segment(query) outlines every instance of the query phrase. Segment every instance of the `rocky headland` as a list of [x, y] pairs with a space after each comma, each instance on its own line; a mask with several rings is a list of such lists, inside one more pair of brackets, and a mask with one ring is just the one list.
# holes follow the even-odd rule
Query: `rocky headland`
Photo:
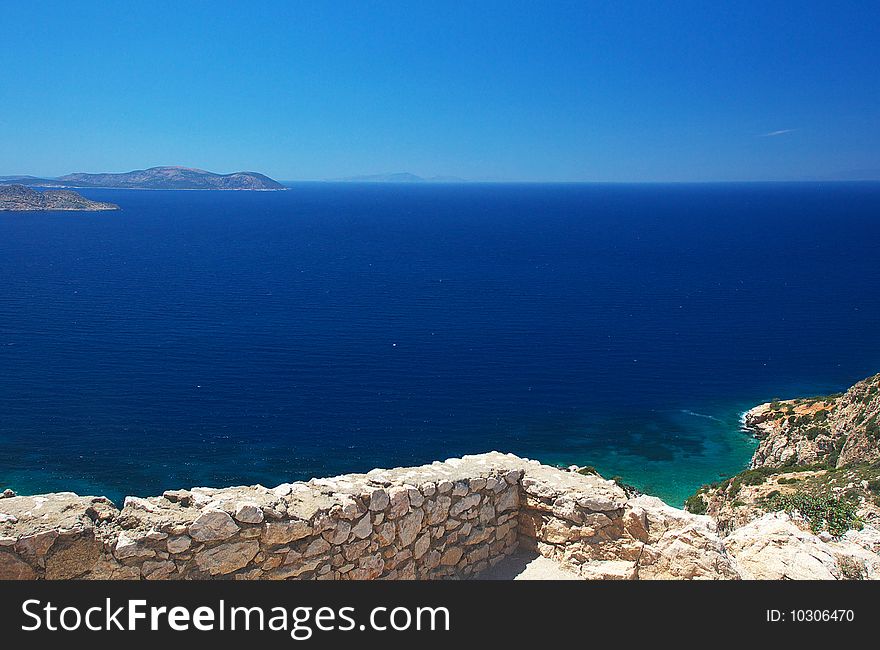
[[[853, 558], [873, 559], [880, 548], [880, 374], [857, 383], [842, 394], [773, 401], [752, 408], [744, 415], [744, 424], [760, 441], [748, 469], [723, 481], [704, 486], [685, 502], [689, 511], [710, 516], [717, 522], [718, 530], [730, 544], [758, 533], [769, 533], [777, 555], [791, 544], [780, 545], [779, 538], [808, 542], [805, 556], [817, 561], [833, 551], [841, 554], [841, 565], [850, 576], [867, 576], [853, 568]], [[870, 552], [872, 556], [863, 556], [859, 548]]]
[[18, 184], [0, 185], [0, 211], [97, 211], [118, 210], [119, 206], [112, 203], [92, 201], [71, 190], [50, 190], [38, 191]]

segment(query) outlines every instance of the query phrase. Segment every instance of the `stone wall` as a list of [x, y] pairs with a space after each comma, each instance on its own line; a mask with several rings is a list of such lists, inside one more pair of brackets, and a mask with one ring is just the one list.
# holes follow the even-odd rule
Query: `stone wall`
[[629, 499], [620, 487], [597, 476], [585, 476], [540, 465], [531, 465], [526, 469], [521, 484], [522, 496], [519, 517], [520, 544], [557, 561], [588, 579], [735, 579], [739, 577], [734, 560], [728, 555], [711, 519], [671, 507], [655, 497], [640, 495]]
[[166, 491], [161, 497], [127, 498], [121, 511], [105, 498], [62, 493], [0, 499], [0, 579], [428, 579], [466, 578], [484, 571], [523, 545], [555, 559], [588, 578], [730, 578], [738, 575], [709, 519], [672, 508], [649, 496], [630, 499], [614, 482], [548, 467], [510, 455], [494, 452], [411, 468], [401, 468], [279, 485]]

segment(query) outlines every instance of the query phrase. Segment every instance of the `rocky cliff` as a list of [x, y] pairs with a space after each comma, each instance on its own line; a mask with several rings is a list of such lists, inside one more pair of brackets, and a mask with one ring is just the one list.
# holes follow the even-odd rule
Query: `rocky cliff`
[[745, 414], [744, 423], [761, 441], [751, 463], [751, 468], [823, 463], [832, 467], [842, 467], [857, 462], [871, 462], [880, 458], [880, 373], [857, 383], [844, 393], [837, 395], [776, 401], [759, 405]]
[[92, 201], [71, 190], [51, 190], [39, 191], [17, 184], [11, 185], [0, 185], [0, 211], [95, 211], [118, 210], [120, 206], [110, 203]]
[[843, 553], [840, 570], [849, 575], [868, 575], [852, 571], [851, 558], [872, 559], [880, 548], [880, 437], [877, 424], [880, 406], [880, 374], [859, 382], [842, 394], [768, 402], [755, 407], [745, 414], [744, 423], [760, 441], [749, 469], [726, 480], [705, 486], [686, 501], [688, 511], [709, 515], [715, 520], [732, 553], [744, 539], [753, 539], [757, 533], [768, 539], [764, 555], [778, 552], [782, 537], [790, 544], [805, 544], [802, 552], [814, 562], [820, 562], [832, 552]]
[[0, 498], [0, 579], [436, 579], [477, 577], [518, 549], [530, 549], [589, 579], [873, 578], [880, 576], [880, 561], [868, 546], [880, 537], [873, 529], [851, 537], [825, 540], [801, 528], [789, 514], [774, 514], [722, 537], [712, 518], [673, 508], [650, 496], [630, 496], [619, 486], [594, 474], [561, 470], [509, 455], [494, 452], [416, 467], [391, 469], [267, 487], [199, 488], [169, 491], [159, 497], [126, 499], [121, 511], [105, 498], [62, 493]]

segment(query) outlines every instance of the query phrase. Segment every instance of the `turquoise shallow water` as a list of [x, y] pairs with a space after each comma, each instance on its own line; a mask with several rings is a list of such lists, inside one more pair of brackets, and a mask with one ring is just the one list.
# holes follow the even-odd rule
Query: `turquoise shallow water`
[[631, 447], [609, 444], [600, 455], [582, 443], [583, 436], [576, 433], [568, 438], [571, 448], [569, 453], [538, 453], [539, 457], [545, 462], [561, 465], [567, 464], [592, 465], [606, 478], [619, 477], [645, 493], [660, 497], [668, 503], [679, 505], [693, 492], [696, 486], [728, 477], [741, 471], [746, 467], [757, 444], [756, 440], [741, 428], [740, 417], [745, 408], [741, 405], [724, 407], [720, 405], [709, 409], [714, 415], [683, 409], [675, 411], [657, 412], [650, 421], [635, 423], [627, 418], [620, 418], [615, 422], [598, 423], [594, 426], [613, 430], [619, 428], [638, 429], [637, 436], [673, 438], [678, 435], [700, 436], [702, 443], [701, 453], [674, 452], [647, 459], [643, 454], [630, 452]]
[[414, 463], [496, 449], [555, 463], [591, 465], [677, 504], [699, 485], [745, 468], [755, 443], [738, 429], [739, 412], [771, 397], [834, 392], [880, 369], [880, 269], [875, 247], [880, 238], [880, 184], [612, 186], [590, 185], [409, 185], [303, 184], [281, 193], [84, 190], [87, 197], [117, 202], [119, 213], [0, 214], [0, 485], [29, 493], [64, 489], [111, 496], [155, 494], [170, 488], [284, 481]]

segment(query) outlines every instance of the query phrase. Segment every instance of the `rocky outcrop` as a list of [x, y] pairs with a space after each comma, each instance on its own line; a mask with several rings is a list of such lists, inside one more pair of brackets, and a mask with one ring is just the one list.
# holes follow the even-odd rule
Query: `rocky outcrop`
[[857, 383], [844, 393], [837, 395], [770, 402], [754, 407], [744, 415], [744, 424], [761, 440], [751, 462], [751, 468], [823, 463], [837, 468], [857, 462], [872, 462], [880, 458], [880, 373]]
[[[743, 579], [795, 580], [818, 579], [880, 579], [880, 556], [852, 540], [863, 536], [858, 534], [836, 540], [829, 536], [818, 536], [803, 529], [804, 522], [797, 522], [784, 512], [767, 514], [733, 531], [725, 540], [726, 549], [736, 561]], [[863, 537], [875, 537], [877, 531], [872, 529]]]
[[704, 486], [686, 502], [686, 509], [713, 517], [729, 553], [738, 563], [742, 577], [765, 578], [864, 579], [877, 577], [877, 553], [880, 547], [880, 437], [877, 421], [880, 410], [880, 374], [861, 381], [840, 395], [768, 402], [746, 412], [743, 422], [760, 440], [749, 469], [718, 483]]
[[727, 555], [711, 519], [670, 507], [654, 497], [640, 496], [629, 499], [620, 487], [595, 475], [584, 476], [571, 472], [560, 478], [556, 469], [542, 468], [527, 472], [522, 482], [523, 504], [519, 519], [522, 545], [536, 550], [542, 555], [556, 560], [589, 579], [732, 579], [739, 577], [734, 564]]
[[837, 462], [838, 468], [859, 462], [868, 463], [880, 460], [880, 373], [854, 385], [838, 399], [832, 424], [832, 434], [839, 440], [844, 439]]
[[17, 184], [11, 185], [0, 185], [0, 211], [99, 211], [118, 210], [119, 206], [111, 203], [92, 201], [71, 190], [51, 190], [39, 191]]
[[771, 402], [754, 407], [744, 415], [744, 424], [760, 441], [752, 459], [750, 469], [718, 483], [704, 486], [685, 503], [688, 510], [713, 516], [723, 532], [742, 526], [783, 504], [808, 496], [832, 505], [843, 504], [862, 522], [880, 526], [880, 429], [880, 375], [875, 375], [856, 384], [844, 393], [838, 395]]

